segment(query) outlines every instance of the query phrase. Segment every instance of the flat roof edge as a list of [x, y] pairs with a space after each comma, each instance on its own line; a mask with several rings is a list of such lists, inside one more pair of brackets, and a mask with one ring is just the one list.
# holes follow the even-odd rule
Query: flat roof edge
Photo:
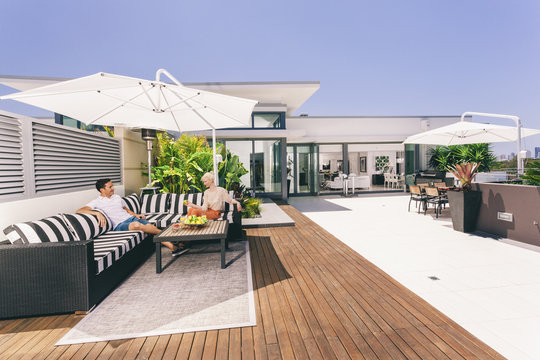
[[[287, 119], [294, 118], [323, 118], [321, 119], [330, 118], [452, 118], [461, 117], [461, 115], [387, 115], [389, 116], [382, 115], [366, 116], [368, 115], [354, 116], [334, 116], [330, 115], [326, 116], [301, 116], [288, 116]], [[465, 117], [470, 117], [469, 115]]]

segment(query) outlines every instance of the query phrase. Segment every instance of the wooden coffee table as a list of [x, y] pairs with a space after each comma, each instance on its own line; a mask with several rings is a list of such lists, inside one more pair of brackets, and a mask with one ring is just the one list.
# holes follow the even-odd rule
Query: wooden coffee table
[[227, 233], [229, 224], [228, 220], [224, 220], [218, 221], [214, 220], [208, 222], [208, 224], [202, 227], [194, 227], [183, 225], [177, 228], [173, 227], [173, 223], [153, 239], [156, 247], [156, 273], [162, 273], [162, 267], [161, 252], [162, 242], [168, 241], [173, 242], [177, 241], [184, 242], [199, 240], [214, 240], [219, 239], [221, 243], [221, 268], [225, 269], [225, 250], [228, 246]]

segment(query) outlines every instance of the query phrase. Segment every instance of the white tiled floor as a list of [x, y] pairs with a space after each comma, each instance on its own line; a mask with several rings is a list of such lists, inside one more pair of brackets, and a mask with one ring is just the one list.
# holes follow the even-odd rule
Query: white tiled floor
[[[540, 253], [477, 234], [466, 234], [453, 231], [447, 209], [439, 220], [433, 216], [407, 212], [409, 197], [405, 195], [391, 196], [371, 196], [352, 198], [326, 197], [290, 198], [288, 202], [338, 238], [496, 350], [509, 359], [540, 359]], [[428, 276], [437, 276], [440, 280], [430, 280]]]

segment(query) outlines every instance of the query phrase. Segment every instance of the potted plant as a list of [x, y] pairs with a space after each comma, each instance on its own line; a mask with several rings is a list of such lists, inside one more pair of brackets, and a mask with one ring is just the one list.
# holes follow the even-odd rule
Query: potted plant
[[450, 172], [457, 178], [461, 186], [456, 191], [448, 191], [448, 197], [454, 230], [465, 232], [471, 232], [475, 230], [481, 202], [481, 191], [472, 191], [472, 182], [477, 173], [483, 171], [488, 171], [495, 161], [495, 156], [489, 148], [489, 144], [468, 144], [466, 145], [454, 145], [446, 147], [442, 147], [438, 146], [430, 151], [430, 165], [437, 170]]

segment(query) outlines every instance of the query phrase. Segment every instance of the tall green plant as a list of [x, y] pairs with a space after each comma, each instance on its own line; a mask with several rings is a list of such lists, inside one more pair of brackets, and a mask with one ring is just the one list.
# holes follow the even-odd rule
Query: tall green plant
[[525, 174], [521, 176], [525, 181], [527, 185], [531, 185], [540, 186], [540, 161], [530, 161], [527, 166]]
[[219, 144], [218, 151], [222, 157], [222, 161], [219, 165], [218, 170], [220, 181], [224, 182], [222, 183], [223, 187], [227, 190], [233, 190], [233, 184], [241, 182], [240, 177], [248, 173], [244, 166], [240, 161], [239, 157], [233, 154], [221, 144]]
[[[205, 188], [201, 178], [205, 173], [213, 171], [213, 152], [204, 136], [191, 136], [183, 133], [176, 141], [166, 134], [157, 134], [154, 149], [155, 165], [152, 174], [153, 185], [161, 186], [161, 192], [184, 193], [196, 191], [201, 193]], [[223, 161], [219, 165], [218, 171], [220, 179], [224, 181], [225, 189], [230, 190], [235, 182], [240, 183], [240, 177], [248, 172], [239, 160], [238, 156], [233, 154], [220, 144], [217, 152], [222, 154]]]
[[467, 145], [438, 146], [429, 152], [430, 157], [429, 162], [430, 166], [440, 171], [447, 171], [452, 173], [461, 182], [463, 191], [470, 191], [472, 187], [472, 181], [478, 172], [487, 171], [495, 164], [496, 157], [490, 149], [488, 144], [465, 144]]

